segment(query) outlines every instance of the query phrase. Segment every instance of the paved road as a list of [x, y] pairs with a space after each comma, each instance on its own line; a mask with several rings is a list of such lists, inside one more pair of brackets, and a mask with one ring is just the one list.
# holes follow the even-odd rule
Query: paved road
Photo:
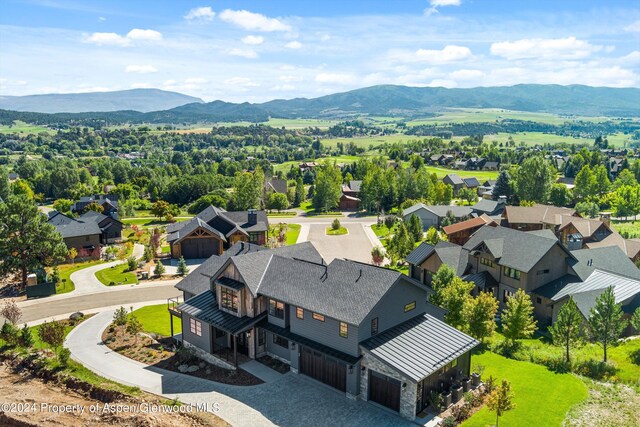
[[71, 296], [62, 295], [58, 298], [54, 297], [25, 301], [18, 304], [22, 311], [21, 323], [35, 322], [39, 320], [65, 317], [74, 312], [81, 311], [86, 313], [93, 312], [105, 307], [118, 306], [123, 306], [127, 308], [135, 303], [156, 301], [165, 302], [169, 298], [183, 294], [173, 286], [177, 281], [165, 281], [160, 284], [121, 286], [109, 291], [104, 291], [94, 294]]
[[[171, 399], [176, 398], [184, 403], [198, 404], [207, 403], [211, 411], [233, 425], [269, 426], [273, 425], [288, 426], [310, 425], [317, 426], [359, 425], [378, 426], [403, 426], [414, 425], [392, 414], [361, 401], [348, 400], [344, 395], [317, 384], [300, 375], [287, 373], [272, 381], [256, 386], [235, 386], [218, 383], [145, 365], [122, 356], [108, 349], [101, 341], [102, 332], [112, 320], [113, 311], [106, 311], [95, 316], [79, 325], [66, 337], [65, 346], [70, 349], [73, 359], [100, 375], [121, 383], [139, 387], [144, 390]], [[214, 410], [213, 404], [217, 404], [218, 410]]]
[[[96, 272], [102, 270], [124, 263], [123, 261], [119, 260], [101, 264], [82, 269], [75, 272], [70, 275], [70, 280], [75, 284], [75, 289], [68, 294], [79, 295], [89, 294], [102, 291], [106, 289], [117, 289], [113, 287], [107, 287], [98, 280], [95, 275]], [[144, 253], [144, 246], [140, 244], [135, 244], [132, 253], [132, 255], [138, 259], [142, 257]]]
[[309, 224], [308, 240], [311, 241], [328, 264], [335, 258], [344, 258], [369, 263], [371, 260], [371, 251], [374, 245], [365, 231], [363, 224], [359, 223], [343, 223], [343, 226], [348, 229], [349, 234], [337, 236], [326, 235], [326, 230], [328, 224]]

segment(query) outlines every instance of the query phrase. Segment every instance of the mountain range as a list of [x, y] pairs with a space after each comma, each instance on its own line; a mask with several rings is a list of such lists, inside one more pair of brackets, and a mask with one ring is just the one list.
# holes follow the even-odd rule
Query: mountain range
[[496, 108], [532, 112], [542, 112], [566, 115], [623, 117], [640, 117], [640, 88], [612, 88], [604, 87], [521, 84], [507, 87], [448, 88], [416, 87], [381, 85], [313, 98], [280, 99], [258, 104], [217, 101], [205, 103], [200, 99], [156, 89], [138, 89], [115, 92], [102, 92], [66, 95], [37, 95], [22, 97], [0, 97], [0, 108], [7, 110], [46, 112], [55, 114], [15, 113], [11, 111], [0, 111], [0, 117], [5, 121], [9, 119], [45, 123], [60, 121], [96, 119], [125, 123], [183, 123], [237, 121], [264, 122], [270, 117], [287, 118], [320, 118], [335, 119], [366, 116], [423, 117], [446, 108]]
[[118, 91], [57, 94], [50, 94], [19, 96], [0, 96], [0, 109], [29, 112], [52, 113], [108, 112], [112, 111], [131, 110], [142, 112], [165, 110], [191, 103], [203, 103], [201, 99], [179, 93], [155, 89], [133, 89]]

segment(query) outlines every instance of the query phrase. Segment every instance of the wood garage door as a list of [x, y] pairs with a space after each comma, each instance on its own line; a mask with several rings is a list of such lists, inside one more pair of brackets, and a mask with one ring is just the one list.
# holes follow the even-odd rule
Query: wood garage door
[[322, 354], [305, 347], [301, 347], [300, 358], [300, 373], [306, 375], [344, 392], [346, 391], [346, 365]]
[[181, 244], [181, 252], [183, 257], [187, 259], [208, 258], [213, 255], [216, 255], [219, 244], [217, 240], [213, 238], [191, 238], [193, 239], [186, 238]]
[[400, 381], [374, 371], [369, 370], [369, 384], [368, 388], [369, 392], [369, 400], [377, 403], [395, 411], [399, 411], [400, 403], [400, 393], [401, 385]]

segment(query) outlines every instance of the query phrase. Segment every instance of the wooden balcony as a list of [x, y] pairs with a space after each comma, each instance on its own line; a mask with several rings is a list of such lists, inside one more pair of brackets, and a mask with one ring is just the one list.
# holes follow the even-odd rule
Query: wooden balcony
[[177, 317], [181, 318], [182, 317], [181, 310], [178, 309], [178, 306], [183, 303], [181, 295], [176, 297], [168, 298], [167, 303], [167, 308], [170, 314]]

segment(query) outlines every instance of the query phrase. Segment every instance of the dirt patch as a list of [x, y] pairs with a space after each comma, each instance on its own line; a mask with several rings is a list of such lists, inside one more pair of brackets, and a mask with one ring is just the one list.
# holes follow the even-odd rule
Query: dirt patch
[[109, 348], [131, 359], [160, 368], [226, 384], [245, 386], [262, 384], [263, 381], [242, 369], [228, 370], [206, 362], [198, 358], [186, 349], [176, 349], [174, 342], [171, 338], [163, 338], [155, 339], [145, 334], [139, 334], [137, 338], [110, 325], [103, 333], [102, 340]]
[[631, 387], [624, 385], [599, 382], [585, 379], [589, 392], [587, 400], [577, 405], [570, 410], [563, 424], [564, 426], [581, 427], [617, 427], [640, 426], [640, 393]]
[[[213, 414], [195, 411], [187, 414], [160, 412], [158, 405], [170, 405], [170, 403], [150, 394], [143, 394], [140, 399], [128, 398], [123, 401], [117, 401], [113, 404], [120, 404], [133, 408], [138, 408], [141, 412], [133, 414], [104, 410], [104, 404], [85, 396], [79, 391], [49, 382], [45, 384], [41, 380], [30, 375], [26, 370], [16, 373], [11, 371], [7, 365], [0, 365], [0, 402], [7, 404], [0, 413], [0, 426], [67, 426], [71, 427], [112, 425], [137, 427], [156, 426], [166, 427], [181, 426], [197, 427], [202, 426], [227, 426], [228, 424]], [[78, 408], [75, 412], [68, 411], [64, 412], [55, 410], [65, 406]], [[92, 406], [101, 410], [92, 413], [90, 409]], [[79, 408], [84, 408], [82, 414]]]

